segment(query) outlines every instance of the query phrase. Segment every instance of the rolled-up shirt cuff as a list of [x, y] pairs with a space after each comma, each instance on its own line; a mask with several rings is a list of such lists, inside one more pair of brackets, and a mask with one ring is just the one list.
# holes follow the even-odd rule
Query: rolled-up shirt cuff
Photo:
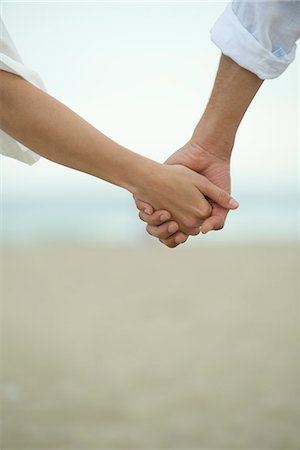
[[295, 58], [296, 50], [296, 43], [288, 54], [283, 49], [279, 49], [273, 53], [261, 45], [257, 40], [241, 23], [232, 9], [231, 2], [226, 8], [224, 12], [219, 18], [211, 30], [211, 40], [219, 47], [223, 54], [229, 57], [242, 67], [254, 73], [261, 79], [272, 79], [281, 75], [287, 68]]

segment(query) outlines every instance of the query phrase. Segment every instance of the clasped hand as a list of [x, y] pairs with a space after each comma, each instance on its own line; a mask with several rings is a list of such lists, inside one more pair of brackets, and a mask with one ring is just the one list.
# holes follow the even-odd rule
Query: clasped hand
[[[134, 196], [140, 219], [147, 223], [146, 231], [157, 238], [168, 247], [173, 248], [185, 242], [189, 236], [199, 235], [200, 231], [204, 234], [212, 230], [219, 230], [223, 228], [229, 210], [236, 209], [239, 205], [230, 195], [230, 161], [216, 156], [190, 141], [183, 147], [172, 155], [165, 163], [164, 167], [172, 170], [162, 172], [165, 178], [162, 182], [162, 191], [157, 190], [158, 186], [149, 187], [143, 192], [135, 192]], [[160, 192], [159, 197], [154, 195], [154, 191]]]

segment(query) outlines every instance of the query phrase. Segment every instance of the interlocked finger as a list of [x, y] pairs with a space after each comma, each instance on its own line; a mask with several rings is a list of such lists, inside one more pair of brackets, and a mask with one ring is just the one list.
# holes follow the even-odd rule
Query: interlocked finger
[[162, 243], [170, 248], [174, 248], [181, 244], [182, 244], [187, 241], [188, 237], [188, 236], [183, 233], [179, 231], [180, 232], [178, 232], [166, 239], [159, 239]]
[[150, 215], [142, 211], [139, 212], [139, 216], [141, 220], [153, 226], [158, 226], [167, 221], [170, 221], [171, 217], [171, 214], [167, 211], [163, 210], [159, 210]]
[[146, 229], [149, 234], [157, 238], [162, 239], [166, 239], [168, 238], [178, 231], [179, 228], [177, 223], [173, 221], [170, 221], [159, 226], [147, 225]]
[[154, 210], [154, 208], [150, 205], [145, 202], [134, 197], [134, 199], [136, 206], [138, 210], [143, 211], [147, 214], [149, 215], [153, 214]]

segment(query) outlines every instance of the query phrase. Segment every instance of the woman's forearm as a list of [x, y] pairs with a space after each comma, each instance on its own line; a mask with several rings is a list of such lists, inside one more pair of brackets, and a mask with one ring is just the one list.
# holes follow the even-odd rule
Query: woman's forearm
[[136, 184], [143, 181], [145, 175], [154, 170], [156, 163], [121, 146], [104, 135], [67, 107], [52, 97], [21, 78], [5, 71], [0, 71], [0, 125], [2, 130], [27, 147], [44, 157], [60, 164], [85, 172], [134, 192]]
[[211, 214], [211, 206], [206, 197], [228, 209], [235, 209], [238, 205], [227, 192], [223, 191], [211, 183], [204, 177], [183, 166], [173, 165], [165, 165], [157, 163], [122, 147], [101, 133], [75, 113], [61, 103], [26, 81], [19, 77], [4, 71], [0, 71], [0, 127], [6, 133], [32, 150], [45, 157], [58, 163], [92, 175], [125, 188], [134, 194], [138, 198], [142, 198], [156, 209], [167, 208], [173, 217], [187, 234], [195, 234], [195, 230]]
[[227, 56], [222, 55], [214, 85], [210, 98], [204, 113], [193, 134], [192, 141], [220, 157], [224, 158], [229, 158], [232, 150], [237, 130], [244, 115], [255, 95], [264, 81], [259, 78], [253, 73], [241, 67]]

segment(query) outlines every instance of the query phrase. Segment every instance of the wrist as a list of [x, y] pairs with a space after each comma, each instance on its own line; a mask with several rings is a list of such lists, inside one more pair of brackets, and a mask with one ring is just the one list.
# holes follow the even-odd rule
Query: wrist
[[243, 68], [226, 56], [222, 55], [214, 85], [208, 104], [202, 117], [194, 132], [192, 139], [195, 145], [200, 145], [208, 151], [223, 159], [230, 159], [237, 130], [246, 111], [261, 85], [263, 81], [254, 74]]
[[224, 122], [215, 117], [210, 117], [204, 114], [194, 131], [191, 140], [192, 145], [200, 147], [217, 157], [226, 160], [230, 160], [237, 130], [237, 126], [232, 125], [224, 127]]
[[130, 192], [135, 196], [140, 196], [152, 187], [158, 174], [160, 167], [163, 165], [148, 158], [138, 155], [136, 159], [130, 166], [123, 181], [122, 186]]

